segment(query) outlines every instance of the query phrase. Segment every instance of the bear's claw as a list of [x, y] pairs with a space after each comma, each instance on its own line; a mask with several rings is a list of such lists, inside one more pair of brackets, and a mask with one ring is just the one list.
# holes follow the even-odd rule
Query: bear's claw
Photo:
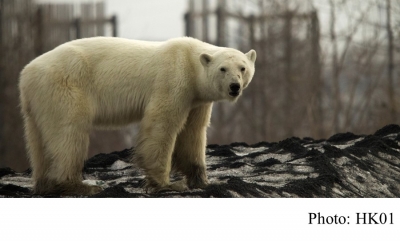
[[185, 180], [181, 180], [179, 181], [173, 182], [165, 186], [160, 186], [155, 184], [148, 181], [145, 181], [144, 188], [147, 194], [148, 193], [157, 193], [171, 191], [181, 192], [186, 191], [189, 189], [186, 184], [186, 182]]

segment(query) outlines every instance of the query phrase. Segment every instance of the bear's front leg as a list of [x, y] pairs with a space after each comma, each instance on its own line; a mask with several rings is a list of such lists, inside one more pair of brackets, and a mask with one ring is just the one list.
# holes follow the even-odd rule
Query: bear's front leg
[[206, 171], [205, 155], [206, 147], [206, 133], [210, 120], [212, 107], [211, 103], [192, 109], [190, 112], [184, 128], [178, 135], [173, 156], [173, 168], [183, 173], [187, 178], [187, 183], [190, 188], [205, 188], [208, 183]]
[[186, 120], [188, 113], [185, 109], [177, 107], [169, 102], [170, 106], [168, 106], [162, 103], [151, 103], [147, 109], [141, 123], [135, 155], [135, 162], [144, 170], [146, 177], [146, 186], [145, 188], [151, 192], [156, 192], [166, 190], [171, 190], [182, 191], [186, 189], [186, 185], [184, 186], [177, 183], [170, 183], [171, 161], [177, 135], [182, 128]]

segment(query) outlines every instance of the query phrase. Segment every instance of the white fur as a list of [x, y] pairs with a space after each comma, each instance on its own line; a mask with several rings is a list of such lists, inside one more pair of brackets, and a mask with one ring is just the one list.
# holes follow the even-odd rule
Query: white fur
[[[135, 154], [135, 158], [146, 174], [148, 187], [158, 190], [165, 188], [182, 189], [169, 182], [169, 174], [172, 166], [186, 175], [189, 186], [194, 187], [206, 186], [205, 161], [206, 131], [210, 118], [213, 101], [225, 100], [234, 101], [239, 97], [230, 95], [230, 84], [237, 83], [241, 86], [239, 95], [250, 82], [254, 74], [255, 50], [245, 54], [233, 49], [217, 47], [191, 38], [178, 38], [163, 42], [149, 42], [107, 37], [95, 37], [68, 42], [40, 56], [27, 65], [21, 73], [20, 80], [21, 103], [25, 126], [26, 139], [37, 193], [47, 193], [58, 192], [63, 193], [92, 194], [100, 190], [82, 184], [81, 172], [87, 153], [90, 130], [94, 128], [109, 128], [123, 126], [136, 121], [142, 121]], [[221, 72], [222, 66], [227, 71]]]

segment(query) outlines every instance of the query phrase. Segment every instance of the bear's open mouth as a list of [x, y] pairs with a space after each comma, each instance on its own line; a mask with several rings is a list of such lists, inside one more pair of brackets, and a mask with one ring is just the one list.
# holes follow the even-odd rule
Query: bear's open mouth
[[235, 92], [231, 91], [230, 93], [229, 91], [229, 95], [233, 97], [237, 97], [240, 93], [241, 92]]

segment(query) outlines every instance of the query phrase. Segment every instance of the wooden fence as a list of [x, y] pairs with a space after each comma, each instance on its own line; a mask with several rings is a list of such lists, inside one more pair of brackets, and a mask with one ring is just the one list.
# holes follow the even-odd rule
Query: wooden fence
[[23, 127], [19, 107], [18, 78], [20, 72], [24, 66], [37, 56], [65, 42], [78, 38], [107, 35], [117, 36], [117, 20], [116, 15], [105, 19], [104, 10], [104, 3], [74, 5], [66, 4], [55, 5], [51, 4], [39, 5], [31, 0], [0, 0], [0, 166], [9, 166], [16, 170], [22, 171], [28, 167], [23, 136]]
[[95, 4], [83, 4], [80, 6], [81, 12], [81, 16], [76, 18], [74, 12], [76, 11], [73, 5], [67, 4], [61, 4], [55, 5], [51, 4], [41, 5], [37, 8], [35, 19], [36, 30], [35, 43], [36, 43], [35, 50], [37, 55], [50, 50], [62, 43], [75, 39], [97, 36], [105, 36], [105, 25], [110, 24], [112, 28], [111, 36], [117, 36], [117, 20], [115, 15], [110, 18], [104, 18], [104, 2], [100, 2]]
[[[256, 15], [247, 15], [240, 10], [234, 12], [228, 8], [227, 1], [219, 0], [216, 9], [210, 9], [208, 0], [197, 1], [189, 0], [189, 11], [185, 14], [186, 30], [186, 35], [198, 38], [216, 45], [233, 47], [246, 52], [252, 49], [257, 50], [256, 73], [252, 82], [238, 103], [232, 106], [222, 103], [215, 103], [214, 108], [211, 129], [209, 133], [209, 143], [230, 143], [236, 141], [243, 141], [252, 143], [262, 141], [275, 141], [296, 135], [301, 136], [310, 135], [316, 137], [324, 136], [321, 120], [321, 94], [320, 89], [321, 83], [320, 36], [318, 15], [315, 11], [302, 13], [288, 10], [275, 13], [260, 13]], [[211, 19], [215, 19], [212, 26]]]

